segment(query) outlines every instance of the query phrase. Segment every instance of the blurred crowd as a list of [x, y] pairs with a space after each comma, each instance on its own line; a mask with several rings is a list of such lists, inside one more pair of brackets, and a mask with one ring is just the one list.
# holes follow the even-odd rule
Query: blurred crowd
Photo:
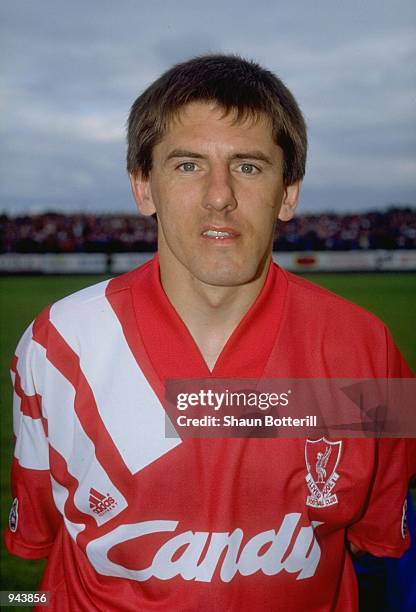
[[[52, 212], [38, 215], [10, 217], [6, 215], [1, 215], [0, 252], [37, 253], [102, 252], [104, 253], [154, 251], [156, 247], [157, 232], [156, 221], [152, 218], [135, 215], [125, 215], [61, 214]], [[333, 213], [301, 215], [286, 223], [277, 223], [274, 249], [282, 251], [311, 251], [385, 249], [416, 249], [416, 208], [392, 208], [384, 212], [373, 212], [343, 215]]]

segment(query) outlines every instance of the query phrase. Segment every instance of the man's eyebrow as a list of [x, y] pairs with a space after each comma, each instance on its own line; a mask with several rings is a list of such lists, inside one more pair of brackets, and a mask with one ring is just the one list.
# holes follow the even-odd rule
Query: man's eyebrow
[[231, 156], [233, 160], [234, 159], [250, 159], [255, 160], [264, 161], [265, 163], [272, 164], [272, 160], [260, 150], [253, 150], [251, 151], [246, 151], [237, 153]]
[[181, 158], [183, 157], [200, 159], [204, 157], [204, 156], [198, 153], [187, 150], [181, 149], [174, 149], [167, 155], [166, 160], [166, 161], [170, 159], [177, 158]]
[[[260, 150], [253, 150], [249, 151], [244, 151], [240, 152], [230, 155], [230, 159], [246, 159], [257, 160], [262, 161], [268, 164], [272, 164], [272, 160]], [[166, 161], [176, 158], [184, 158], [203, 159], [205, 156], [199, 153], [193, 151], [182, 149], [174, 149], [166, 156]]]

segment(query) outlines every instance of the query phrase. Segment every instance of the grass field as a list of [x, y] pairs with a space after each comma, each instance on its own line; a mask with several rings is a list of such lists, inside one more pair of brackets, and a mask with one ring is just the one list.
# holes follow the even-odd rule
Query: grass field
[[[0, 357], [1, 379], [1, 494], [0, 505], [2, 530], [6, 524], [10, 503], [9, 480], [9, 468], [12, 451], [11, 442], [11, 392], [8, 368], [16, 344], [21, 334], [37, 313], [45, 306], [65, 295], [104, 279], [105, 277], [78, 276], [74, 277], [9, 277], [0, 279], [1, 352]], [[386, 274], [334, 274], [310, 275], [311, 280], [343, 296], [375, 313], [384, 320], [392, 332], [396, 342], [412, 368], [416, 370], [416, 274]], [[36, 588], [44, 562], [26, 562], [7, 554], [2, 543], [1, 550], [1, 575], [0, 590], [28, 590]]]

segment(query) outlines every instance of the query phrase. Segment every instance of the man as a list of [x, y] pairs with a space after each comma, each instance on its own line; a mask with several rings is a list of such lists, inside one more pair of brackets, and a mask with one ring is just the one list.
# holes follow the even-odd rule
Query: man
[[245, 378], [400, 377], [410, 374], [382, 323], [368, 313], [315, 286], [284, 272], [271, 262], [275, 219], [290, 220], [296, 207], [306, 159], [306, 129], [294, 97], [277, 77], [255, 64], [232, 56], [205, 56], [174, 66], [137, 98], [130, 113], [128, 163], [133, 195], [142, 214], [158, 216], [158, 257], [135, 271], [67, 297], [43, 312], [21, 338], [13, 365], [16, 395], [15, 421], [16, 447], [13, 474], [14, 504], [6, 540], [9, 550], [26, 558], [49, 557], [41, 588], [50, 591], [52, 610], [341, 610], [357, 610], [356, 581], [346, 539], [356, 548], [378, 555], [401, 556], [409, 542], [402, 520], [407, 487], [405, 441], [325, 440], [337, 457], [337, 479], [329, 506], [314, 502], [306, 481], [305, 439], [172, 439], [165, 435], [164, 385], [168, 378]]

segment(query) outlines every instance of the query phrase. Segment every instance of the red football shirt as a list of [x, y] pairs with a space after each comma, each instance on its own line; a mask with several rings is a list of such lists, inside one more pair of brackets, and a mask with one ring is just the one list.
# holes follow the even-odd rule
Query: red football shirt
[[51, 610], [254, 610], [357, 611], [356, 581], [345, 539], [376, 555], [401, 556], [408, 544], [408, 537], [402, 530], [402, 509], [407, 490], [406, 443], [402, 440], [334, 440], [338, 454], [336, 502], [328, 507], [308, 506], [304, 440], [264, 439], [166, 439], [165, 413], [161, 403], [166, 378], [238, 377], [257, 378], [342, 378], [401, 377], [411, 375], [382, 323], [374, 316], [332, 294], [271, 265], [263, 289], [226, 344], [211, 373], [187, 329], [170, 304], [160, 284], [156, 259], [135, 271], [67, 297], [43, 312], [23, 336], [14, 361], [16, 446], [13, 470], [14, 513], [5, 537], [9, 551], [27, 558], [50, 557], [40, 589], [51, 591]]

